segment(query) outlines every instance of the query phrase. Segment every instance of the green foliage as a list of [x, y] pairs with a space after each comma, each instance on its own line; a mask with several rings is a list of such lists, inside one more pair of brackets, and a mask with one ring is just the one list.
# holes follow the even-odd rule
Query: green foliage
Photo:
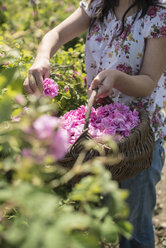
[[[57, 101], [59, 111], [59, 115], [61, 115], [70, 110], [75, 109], [82, 105], [85, 105], [87, 101], [85, 79], [86, 73], [85, 75], [84, 60], [84, 56], [83, 52], [84, 48], [83, 44], [79, 43], [73, 48], [69, 48], [68, 51], [60, 51], [57, 53], [52, 61], [52, 65], [51, 76], [58, 84], [60, 90], [58, 95], [55, 99], [56, 103]], [[65, 86], [69, 87], [67, 92], [65, 92]]]
[[[57, 25], [70, 15], [78, 6], [79, 2], [75, 0], [68, 1], [68, 0], [61, 1], [47, 0], [31, 0], [25, 1], [15, 0], [14, 2], [11, 0], [4, 1], [0, 1], [0, 33], [4, 38], [7, 44], [12, 47], [19, 46], [23, 49], [31, 50], [35, 54], [37, 46], [44, 34]], [[66, 44], [67, 48], [77, 43], [79, 39], [76, 39]]]
[[[3, 118], [0, 124], [0, 138], [1, 142], [0, 153], [0, 204], [0, 215], [2, 219], [0, 227], [1, 228], [0, 245], [5, 248], [10, 247], [32, 247], [36, 248], [41, 247], [54, 247], [85, 248], [92, 248], [101, 247], [101, 242], [112, 243], [118, 242], [119, 233], [130, 238], [132, 229], [130, 224], [126, 221], [128, 214], [128, 209], [124, 201], [127, 196], [127, 192], [119, 189], [117, 183], [112, 181], [110, 173], [104, 168], [103, 160], [98, 158], [89, 161], [83, 164], [84, 152], [80, 155], [75, 166], [70, 170], [61, 166], [50, 157], [46, 157], [44, 163], [38, 163], [31, 157], [24, 157], [22, 154], [23, 149], [29, 146], [40, 155], [42, 154], [43, 144], [24, 132], [35, 119], [45, 113], [52, 115], [57, 108], [57, 104], [51, 100], [46, 98], [36, 99], [36, 96], [28, 96], [21, 106], [14, 101], [16, 89], [12, 90], [9, 86], [10, 73], [7, 74], [3, 73], [4, 83], [6, 87], [6, 91], [1, 95], [1, 99], [8, 104], [9, 113], [5, 108], [0, 108]], [[84, 171], [92, 174], [84, 178], [77, 184], [71, 187], [70, 180]], [[14, 116], [21, 112], [25, 106], [28, 106], [29, 111], [22, 115], [20, 121], [16, 122], [9, 119], [10, 115]], [[88, 143], [86, 149], [94, 147], [94, 143]], [[111, 140], [107, 144], [116, 149]], [[17, 72], [17, 68], [15, 73], [12, 68], [13, 76]], [[10, 96], [10, 101], [5, 100]]]
[[[130, 239], [132, 228], [127, 219], [129, 210], [125, 203], [128, 193], [119, 189], [117, 183], [111, 180], [111, 174], [105, 169], [105, 165], [111, 158], [107, 157], [103, 161], [103, 157], [91, 160], [83, 164], [85, 152], [81, 153], [75, 165], [69, 170], [61, 165], [50, 156], [46, 156], [44, 162], [39, 162], [32, 157], [23, 157], [23, 148], [30, 148], [40, 157], [46, 144], [26, 133], [31, 124], [40, 116], [44, 114], [55, 115], [62, 115], [66, 112], [87, 102], [85, 81], [84, 52], [83, 38], [80, 38], [66, 45], [63, 50], [59, 50], [51, 60], [51, 76], [59, 86], [59, 94], [52, 100], [45, 98], [38, 99], [34, 96], [24, 96], [20, 102], [16, 101], [17, 95], [23, 93], [22, 85], [28, 70], [33, 62], [37, 45], [44, 33], [67, 17], [78, 5], [78, 1], [74, 0], [56, 1], [50, 0], [20, 1], [0, 1], [0, 117], [0, 233], [0, 247], [7, 248], [55, 248], [93, 248], [102, 247], [102, 243], [114, 243], [118, 241], [119, 235], [123, 235]], [[91, 174], [71, 187], [71, 180], [83, 172]], [[85, 150], [94, 147], [94, 143], [88, 142], [85, 146]], [[117, 147], [110, 139], [108, 143], [114, 151]]]

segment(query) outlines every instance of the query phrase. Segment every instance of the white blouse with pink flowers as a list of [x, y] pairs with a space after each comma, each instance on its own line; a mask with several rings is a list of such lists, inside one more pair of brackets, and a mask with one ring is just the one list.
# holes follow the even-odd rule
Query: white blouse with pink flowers
[[[166, 10], [160, 7], [151, 6], [148, 10], [147, 14], [142, 18], [140, 20], [141, 11], [138, 13], [137, 18], [135, 14], [126, 18], [124, 32], [119, 36], [117, 36], [121, 28], [122, 22], [116, 18], [116, 16], [110, 11], [107, 17], [104, 18], [103, 24], [96, 22], [94, 22], [87, 35], [85, 47], [85, 60], [87, 76], [87, 86], [89, 87], [94, 77], [103, 70], [108, 69], [116, 69], [131, 75], [138, 75], [140, 71], [144, 56], [146, 39], [149, 38], [158, 38], [166, 35]], [[138, 97], [131, 97], [126, 95], [115, 89], [113, 89], [113, 94], [111, 97], [113, 101], [121, 103], [134, 107], [144, 108], [149, 112], [149, 116], [151, 121], [151, 125], [155, 133], [156, 140], [165, 136], [166, 136], [166, 128], [164, 122], [166, 125], [166, 117], [163, 108], [166, 107], [166, 70], [164, 71], [156, 87], [150, 96], [144, 98]], [[93, 12], [100, 0], [95, 0], [90, 8], [88, 8], [89, 0], [83, 0], [79, 4], [90, 17], [93, 15]]]

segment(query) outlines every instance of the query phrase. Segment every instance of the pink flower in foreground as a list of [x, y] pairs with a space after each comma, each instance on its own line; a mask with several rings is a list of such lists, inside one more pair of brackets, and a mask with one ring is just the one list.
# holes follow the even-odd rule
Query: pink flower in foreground
[[59, 85], [54, 83], [54, 82], [55, 81], [49, 78], [46, 78], [43, 82], [43, 95], [48, 96], [51, 98], [53, 98], [58, 95], [58, 90], [59, 92], [58, 86]]
[[50, 138], [53, 134], [55, 129], [59, 127], [60, 124], [60, 120], [56, 117], [51, 116], [47, 115], [44, 115], [40, 117], [33, 123], [33, 127], [35, 131], [38, 138], [41, 139], [46, 139]]
[[67, 152], [67, 151], [69, 147], [69, 135], [67, 131], [61, 128], [60, 127], [54, 135], [52, 139], [51, 146], [50, 145], [50, 150], [51, 156], [52, 154], [55, 158], [55, 159], [59, 160], [63, 158]]
[[29, 128], [29, 130], [25, 130], [24, 134], [33, 137], [32, 141], [36, 140], [40, 146], [40, 148], [36, 150], [37, 149], [33, 149], [33, 143], [31, 143], [32, 148], [24, 148], [21, 154], [25, 157], [33, 159], [36, 163], [41, 164], [46, 160], [44, 159], [48, 157], [46, 156], [50, 156], [55, 160], [59, 160], [63, 158], [67, 152], [69, 147], [69, 135], [67, 131], [62, 128], [62, 124], [59, 118], [52, 116], [46, 115], [44, 115], [35, 120], [35, 121]]

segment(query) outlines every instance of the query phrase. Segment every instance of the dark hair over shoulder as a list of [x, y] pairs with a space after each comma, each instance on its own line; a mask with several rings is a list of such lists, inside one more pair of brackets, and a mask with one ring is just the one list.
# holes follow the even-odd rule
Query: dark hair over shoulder
[[[96, 20], [102, 23], [104, 19], [104, 17], [107, 17], [109, 12], [110, 11], [114, 13], [115, 13], [115, 7], [117, 7], [119, 3], [119, 0], [98, 0], [98, 4], [95, 9], [92, 17], [91, 24], [92, 25]], [[140, 10], [141, 11], [141, 15], [140, 18], [144, 17], [146, 14], [150, 6], [159, 6], [163, 7], [164, 5], [165, 4], [161, 3], [161, 0], [135, 0], [131, 5], [125, 12], [122, 19], [122, 33], [124, 29], [124, 24], [125, 18], [127, 14], [133, 7], [137, 6], [138, 10], [136, 14], [136, 15], [135, 19]], [[91, 4], [96, 0], [90, 0], [90, 2], [89, 6], [91, 6]]]

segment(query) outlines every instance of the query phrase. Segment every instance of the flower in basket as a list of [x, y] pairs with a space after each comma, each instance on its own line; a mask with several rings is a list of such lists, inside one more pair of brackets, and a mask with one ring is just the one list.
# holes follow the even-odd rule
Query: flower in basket
[[[102, 106], [96, 109], [92, 107], [90, 119], [89, 124], [89, 132], [93, 138], [99, 138], [103, 135], [110, 135], [119, 140], [129, 135], [132, 131], [139, 123], [139, 117], [138, 112], [135, 108], [132, 112], [129, 107], [123, 104], [115, 102], [115, 103]], [[68, 112], [61, 118], [63, 122], [63, 128], [69, 133], [70, 137], [70, 144], [73, 144], [78, 138], [81, 134], [83, 130], [85, 120], [86, 110], [86, 106], [82, 106], [76, 110], [72, 110]]]
[[59, 84], [55, 84], [53, 79], [47, 78], [43, 81], [43, 95], [46, 96], [50, 96], [48, 97], [53, 98], [58, 95], [58, 90], [59, 92], [58, 85]]

